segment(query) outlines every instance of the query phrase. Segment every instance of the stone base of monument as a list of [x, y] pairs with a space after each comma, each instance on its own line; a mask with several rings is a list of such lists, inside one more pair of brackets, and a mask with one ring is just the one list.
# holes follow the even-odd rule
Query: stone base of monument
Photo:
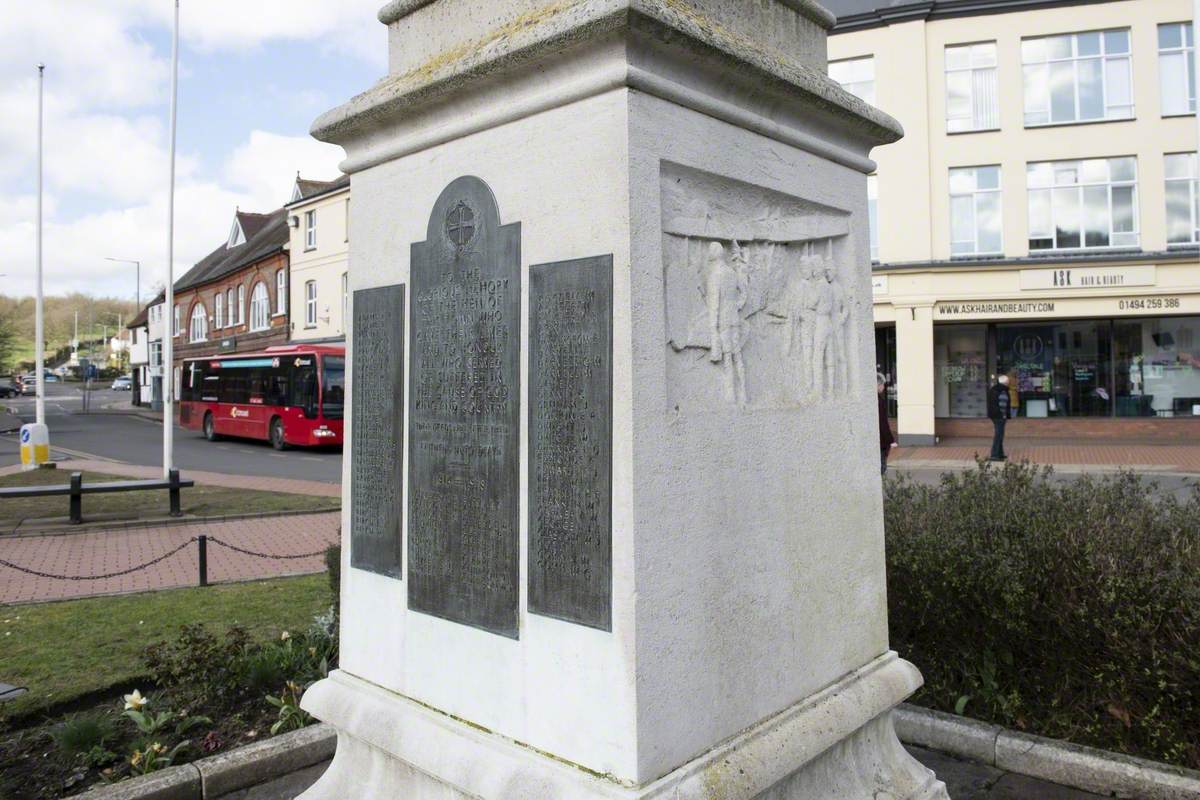
[[342, 672], [336, 672], [306, 693], [304, 707], [339, 730], [336, 756], [323, 778], [301, 797], [305, 800], [342, 800], [349, 797], [510, 800], [536, 798], [707, 799], [740, 800], [945, 800], [945, 785], [904, 750], [893, 729], [890, 711], [920, 686], [920, 675], [912, 665], [889, 652], [816, 694], [763, 721], [647, 785], [635, 786], [620, 783], [454, 718]]

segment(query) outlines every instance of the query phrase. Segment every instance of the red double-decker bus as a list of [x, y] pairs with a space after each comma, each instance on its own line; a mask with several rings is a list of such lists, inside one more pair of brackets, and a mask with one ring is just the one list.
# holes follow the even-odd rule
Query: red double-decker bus
[[180, 422], [183, 427], [202, 431], [210, 441], [226, 436], [269, 440], [278, 451], [293, 446], [341, 445], [343, 441], [345, 354], [344, 347], [288, 345], [271, 347], [259, 353], [187, 359], [183, 363], [180, 399]]

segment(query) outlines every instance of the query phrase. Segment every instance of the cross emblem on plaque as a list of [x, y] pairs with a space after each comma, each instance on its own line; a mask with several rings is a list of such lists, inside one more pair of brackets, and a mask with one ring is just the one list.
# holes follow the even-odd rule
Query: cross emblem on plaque
[[453, 207], [447, 215], [445, 229], [448, 238], [452, 244], [461, 249], [475, 236], [474, 212], [465, 202], [461, 201]]

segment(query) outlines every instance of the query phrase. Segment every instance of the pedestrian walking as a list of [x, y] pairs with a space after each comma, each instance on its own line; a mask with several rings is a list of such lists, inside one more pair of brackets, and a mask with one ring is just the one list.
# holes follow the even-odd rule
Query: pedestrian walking
[[888, 458], [892, 447], [895, 441], [891, 428], [887, 411], [886, 388], [886, 380], [882, 374], [877, 374], [877, 391], [881, 464], [881, 475], [886, 474]]
[[988, 416], [992, 421], [994, 428], [993, 442], [989, 461], [1006, 461], [1003, 444], [1006, 422], [1009, 416], [1011, 405], [1008, 376], [1001, 374], [996, 379], [996, 383], [989, 389], [987, 399], [987, 410]]

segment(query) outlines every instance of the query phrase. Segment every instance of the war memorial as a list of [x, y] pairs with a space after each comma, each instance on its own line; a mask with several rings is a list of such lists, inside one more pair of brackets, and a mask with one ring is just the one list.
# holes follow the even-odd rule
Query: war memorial
[[368, 798], [762, 798], [766, 800], [945, 799], [943, 784], [901, 748], [890, 711], [921, 685], [919, 671], [889, 650], [873, 366], [866, 185], [871, 149], [903, 135], [897, 122], [842, 90], [825, 73], [829, 12], [807, 0], [395, 0], [378, 15], [389, 31], [389, 76], [314, 123], [316, 137], [343, 146], [354, 192], [348, 450], [344, 480], [341, 668], [306, 692], [303, 707], [338, 730], [337, 756], [305, 800]]

